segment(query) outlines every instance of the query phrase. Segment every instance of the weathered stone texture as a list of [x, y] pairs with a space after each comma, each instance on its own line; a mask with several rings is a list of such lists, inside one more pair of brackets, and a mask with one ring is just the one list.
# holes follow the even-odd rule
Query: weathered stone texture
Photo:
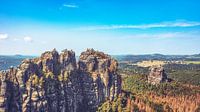
[[22, 62], [17, 68], [10, 68], [9, 70], [0, 72], [0, 112], [62, 112], [66, 112], [95, 111], [98, 105], [107, 99], [112, 100], [119, 95], [121, 87], [121, 79], [117, 72], [117, 61], [113, 59], [108, 55], [102, 52], [94, 51], [93, 49], [89, 49], [81, 54], [77, 64], [75, 54], [72, 50], [64, 50], [59, 54], [55, 49], [52, 51], [48, 51], [44, 53], [40, 57], [33, 59], [27, 59]]
[[155, 85], [156, 84], [162, 83], [163, 82], [167, 82], [168, 81], [167, 74], [165, 72], [163, 67], [151, 67], [150, 70], [150, 72], [148, 76], [148, 82]]

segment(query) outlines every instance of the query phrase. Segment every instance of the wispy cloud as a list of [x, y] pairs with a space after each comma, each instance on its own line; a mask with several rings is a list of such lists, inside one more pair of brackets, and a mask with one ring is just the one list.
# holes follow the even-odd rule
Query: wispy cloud
[[31, 37], [27, 36], [23, 38], [25, 42], [33, 42], [33, 39]]
[[176, 38], [182, 38], [180, 39], [187, 38], [191, 38], [189, 39], [193, 38], [197, 38], [200, 37], [199, 34], [199, 32], [167, 32], [163, 33], [147, 33], [139, 34], [141, 33], [137, 34], [127, 35], [122, 37], [122, 38], [126, 38], [131, 39], [135, 38], [142, 39], [140, 38], [147, 39], [166, 39], [173, 38], [171, 39]]
[[0, 33], [0, 40], [3, 40], [8, 39], [8, 34], [4, 33]]
[[200, 26], [200, 22], [191, 21], [187, 21], [183, 20], [181, 21], [172, 21], [157, 23], [147, 24], [133, 25], [135, 24], [127, 25], [108, 25], [94, 26], [82, 27], [79, 29], [84, 30], [105, 30], [120, 29], [142, 29], [157, 28], [163, 28], [178, 27], [189, 27]]
[[174, 37], [179, 37], [183, 34], [179, 33], [174, 33], [168, 32], [170, 33], [161, 33], [147, 34], [149, 33], [143, 34], [135, 34], [127, 36], [127, 37], [134, 38], [174, 38], [172, 37], [176, 38]]
[[80, 6], [73, 4], [63, 4], [64, 7], [71, 8], [78, 8]]

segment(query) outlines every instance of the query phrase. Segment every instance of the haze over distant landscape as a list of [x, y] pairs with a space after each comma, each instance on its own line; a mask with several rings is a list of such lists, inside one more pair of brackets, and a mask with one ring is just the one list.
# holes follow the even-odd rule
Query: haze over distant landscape
[[0, 112], [200, 112], [200, 9], [200, 0], [0, 0]]
[[108, 0], [110, 1], [104, 0], [99, 1], [97, 0], [58, 0], [22, 0], [18, 1], [14, 0], [1, 0], [0, 7], [0, 54], [7, 55], [19, 54], [26, 55], [39, 55], [44, 51], [56, 48], [60, 51], [65, 48], [72, 49], [78, 54], [87, 48], [93, 48], [113, 55], [126, 54], [150, 54], [154, 53], [169, 54], [197, 54], [200, 50], [200, 15], [199, 17], [200, 3], [198, 0], [175, 0], [171, 1], [159, 0], [152, 1], [146, 0]]

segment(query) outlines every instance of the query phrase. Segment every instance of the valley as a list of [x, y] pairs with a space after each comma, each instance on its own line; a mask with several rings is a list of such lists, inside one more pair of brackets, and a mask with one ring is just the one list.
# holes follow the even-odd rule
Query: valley
[[[91, 98], [93, 97], [82, 96], [81, 94], [85, 94], [86, 93], [81, 93], [79, 98], [83, 97], [82, 100], [77, 100], [73, 99], [73, 101], [80, 102], [85, 102], [86, 105], [83, 105], [80, 107], [73, 103], [73, 108], [64, 107], [71, 111], [77, 111], [77, 109], [88, 108], [87, 112], [88, 111], [111, 112], [152, 112], [175, 112], [173, 111], [182, 112], [198, 112], [200, 108], [200, 66], [198, 58], [189, 58], [193, 61], [188, 61], [188, 58], [183, 56], [175, 57], [171, 56], [166, 58], [167, 57], [152, 57], [152, 55], [148, 56], [143, 57], [143, 56], [135, 58], [128, 56], [111, 56], [117, 59], [119, 64], [117, 70], [115, 65], [113, 69], [116, 69], [115, 73], [119, 74], [121, 78], [121, 82], [117, 82], [118, 87], [121, 92], [118, 91], [116, 95], [110, 96], [111, 97], [105, 100], [102, 94], [107, 95], [103, 91], [105, 91], [102, 87], [101, 89], [99, 83], [97, 83], [99, 88], [98, 91], [104, 93], [99, 93], [95, 90], [99, 96], [100, 99], [94, 104], [99, 107], [92, 106], [94, 103]], [[37, 89], [35, 87], [39, 86], [40, 88], [39, 96], [34, 93], [27, 94], [23, 102], [25, 102], [26, 97], [33, 99], [28, 101], [35, 102], [36, 103], [27, 103], [26, 105], [23, 103], [21, 109], [28, 111], [27, 109], [32, 110], [39, 109], [51, 111], [46, 106], [42, 106], [47, 104], [50, 99], [46, 99], [47, 101], [46, 103], [42, 101], [39, 97], [43, 98], [45, 101], [45, 95], [47, 91], [42, 91], [44, 85], [49, 92], [54, 90], [54, 86], [59, 86], [60, 81], [64, 84], [65, 81], [68, 81], [69, 73], [66, 77], [64, 72], [63, 76], [57, 73], [62, 73], [62, 69], [56, 67], [56, 60], [54, 61], [45, 62], [47, 67], [48, 68], [44, 68], [37, 62], [47, 59], [45, 60], [52, 59], [48, 56], [52, 56], [53, 60], [58, 55], [57, 51], [53, 51], [44, 53], [41, 58], [37, 58], [21, 56], [17, 58], [13, 56], [6, 57], [6, 56], [0, 58], [2, 63], [1, 64], [1, 69], [9, 68], [9, 66], [14, 66], [10, 68], [9, 74], [15, 74], [19, 78], [18, 73], [15, 68], [22, 62], [22, 66], [27, 63], [26, 67], [33, 67], [36, 65], [29, 65], [28, 63], [36, 62], [39, 68], [29, 68], [24, 71], [24, 75], [22, 73], [22, 79], [26, 74], [26, 72], [29, 73], [29, 78], [25, 80], [27, 80], [26, 87], [27, 92], [30, 88]], [[88, 68], [90, 75], [93, 79], [93, 82], [98, 76], [97, 68], [91, 69], [96, 66], [95, 61], [99, 55], [103, 59], [107, 57], [107, 55], [101, 52], [95, 51], [92, 49], [87, 51], [80, 56], [80, 59], [86, 59], [82, 56], [86, 55], [94, 55], [94, 60], [89, 56], [88, 63]], [[167, 82], [158, 82], [158, 84], [152, 84], [148, 83], [149, 77], [150, 72], [151, 72], [150, 68], [158, 67], [162, 66], [164, 70], [163, 71], [167, 76]], [[75, 60], [77, 58], [69, 57], [74, 53], [70, 51], [63, 51], [64, 55], [68, 56], [65, 69], [68, 71], [74, 71], [76, 67]], [[81, 74], [79, 69], [76, 73], [72, 73], [75, 75], [71, 77], [71, 81], [76, 80], [72, 78], [82, 78], [77, 74]], [[101, 86], [111, 83], [115, 84], [115, 80], [113, 83], [110, 79]], [[11, 104], [7, 101], [3, 100], [2, 102], [7, 103], [7, 106]], [[25, 58], [33, 58], [32, 61], [29, 61]], [[51, 88], [53, 90], [48, 90], [50, 88], [49, 84], [53, 84]], [[56, 94], [61, 94], [55, 92], [53, 96], [58, 97]], [[37, 70], [39, 69], [47, 70], [42, 72]], [[18, 86], [23, 87], [22, 85], [13, 85], [13, 87]], [[73, 85], [79, 88], [82, 92], [82, 89], [77, 85]], [[70, 90], [67, 89], [66, 93], [67, 95]], [[56, 83], [49, 83], [50, 80], [54, 82]], [[84, 88], [89, 88], [86, 86], [88, 82], [87, 82]], [[54, 108], [54, 107], [51, 109], [58, 112]], [[81, 67], [82, 63], [77, 66]], [[54, 106], [59, 104], [53, 103]], [[159, 72], [156, 76], [160, 76]], [[32, 79], [32, 87], [30, 84]], [[66, 97], [71, 99], [69, 95]], [[72, 105], [68, 101], [68, 105]], [[31, 109], [28, 105], [32, 105]], [[102, 75], [101, 77], [108, 77]], [[1, 109], [7, 109], [5, 107]], [[91, 104], [88, 102], [92, 101]], [[74, 94], [73, 92], [69, 94]], [[101, 80], [104, 81], [104, 78]], [[0, 90], [3, 91], [3, 88]], [[52, 63], [52, 65], [48, 64]], [[18, 90], [19, 92], [22, 90]], [[2, 96], [2, 98], [6, 96]], [[82, 71], [85, 69], [80, 70]], [[20, 103], [17, 104], [21, 105]]]

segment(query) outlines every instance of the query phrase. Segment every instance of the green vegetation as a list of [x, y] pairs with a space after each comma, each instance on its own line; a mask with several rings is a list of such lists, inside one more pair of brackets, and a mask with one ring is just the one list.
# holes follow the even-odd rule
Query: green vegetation
[[199, 85], [198, 86], [200, 85], [200, 64], [196, 65], [198, 64], [190, 64], [186, 65], [180, 64], [169, 64], [164, 66], [165, 70], [168, 75], [168, 77], [183, 84]]
[[113, 100], [115, 101], [110, 102], [112, 101], [108, 101], [104, 102], [101, 106], [100, 105], [97, 112], [129, 112], [126, 108], [126, 102], [127, 104], [126, 100], [127, 101], [125, 97], [120, 97], [115, 99]]
[[[147, 80], [146, 75], [141, 75], [138, 74], [134, 75], [128, 75], [124, 77], [123, 76], [122, 90], [123, 88], [122, 94], [121, 96], [113, 101], [107, 101], [102, 104], [98, 109], [98, 112], [130, 112], [131, 108], [134, 112], [139, 112], [140, 110], [137, 104], [139, 102], [137, 101], [144, 103], [144, 105], [156, 112], [162, 112], [164, 111], [173, 112], [172, 108], [167, 104], [163, 102], [156, 102], [152, 100], [149, 96], [150, 93], [157, 96], [160, 96], [160, 98], [168, 96], [176, 97], [177, 96], [186, 96], [184, 95], [190, 96], [200, 93], [200, 90], [198, 89], [193, 89], [189, 87], [185, 86], [180, 83], [176, 82], [164, 83], [162, 83], [158, 85], [152, 85], [148, 83], [147, 84]], [[132, 104], [131, 102], [132, 100]]]
[[[140, 67], [136, 65], [133, 64], [137, 62], [135, 62], [132, 60], [126, 61], [128, 62], [123, 61], [119, 64], [119, 68], [118, 72], [122, 75], [122, 88], [124, 93], [129, 95], [121, 96], [120, 95], [120, 99], [112, 101], [108, 101], [102, 104], [98, 109], [103, 112], [130, 112], [130, 109], [134, 110], [134, 112], [138, 112], [142, 110], [141, 104], [152, 111], [159, 112], [167, 111], [168, 112], [173, 112], [174, 107], [170, 104], [176, 105], [177, 103], [184, 102], [189, 102], [195, 107], [196, 105], [192, 102], [197, 99], [193, 99], [191, 98], [196, 97], [197, 94], [200, 94], [200, 88], [199, 90], [200, 82], [200, 63], [196, 60], [187, 60], [187, 64], [179, 63], [181, 64], [174, 63], [170, 63], [163, 65], [166, 73], [167, 73], [168, 77], [168, 78], [172, 79], [172, 81], [167, 83], [163, 83], [156, 85], [152, 85], [148, 83], [147, 82], [147, 76], [149, 73], [149, 67]], [[183, 103], [183, 107], [187, 105]], [[197, 108], [196, 111], [199, 111], [199, 108]], [[159, 98], [154, 100], [155, 96], [157, 98]], [[171, 98], [168, 101], [167, 98]], [[130, 98], [132, 102], [131, 104], [130, 102]], [[165, 61], [167, 60], [162, 60]], [[193, 64], [188, 64], [191, 63]], [[151, 97], [148, 96], [150, 95]]]
[[151, 92], [155, 93], [157, 95], [168, 95], [172, 96], [181, 95], [189, 95], [194, 94], [198, 92], [200, 92], [200, 90], [191, 89], [191, 88], [184, 86], [177, 82], [165, 83], [164, 83], [157, 85], [152, 85], [148, 83], [145, 75], [132, 75], [124, 78], [122, 87], [124, 91], [129, 91], [138, 95], [142, 95]]
[[189, 64], [200, 64], [200, 61], [184, 61], [184, 63]]
[[51, 72], [47, 73], [43, 73], [45, 78], [48, 78], [53, 79], [54, 78], [54, 74]]
[[43, 77], [39, 77], [35, 74], [32, 74], [34, 75], [30, 76], [30, 80], [32, 81], [33, 86], [42, 86], [44, 82], [44, 81]]
[[140, 67], [136, 65], [131, 65], [124, 63], [120, 63], [119, 66], [119, 74], [124, 74], [128, 75], [137, 74], [147, 74], [149, 70], [149, 68], [141, 67]]
[[64, 74], [62, 74], [58, 75], [58, 80], [61, 81], [67, 81], [69, 77], [70, 73], [66, 71]]
[[[164, 68], [169, 78], [173, 79], [175, 81], [179, 82], [183, 84], [198, 85], [196, 86], [200, 85], [200, 64], [166, 64], [165, 63]], [[133, 65], [129, 63], [120, 63], [119, 66], [119, 74], [125, 75], [142, 74], [148, 75], [149, 71], [149, 67], [140, 67], [136, 65]]]
[[[187, 61], [188, 63], [188, 64], [169, 64], [165, 64], [164, 67], [165, 71], [168, 75], [168, 77], [172, 79], [172, 82], [168, 83], [162, 83], [158, 85], [152, 85], [148, 83], [147, 82], [147, 76], [149, 72], [149, 67], [140, 67], [136, 65], [134, 65], [135, 61], [133, 60], [127, 60], [123, 61], [123, 59], [119, 65], [119, 69], [118, 71], [122, 76], [122, 86], [123, 92], [127, 95], [123, 95], [113, 101], [107, 101], [101, 105], [98, 109], [99, 112], [130, 112], [130, 109], [135, 112], [139, 112], [141, 108], [141, 107], [138, 106], [142, 104], [142, 105], [152, 109], [152, 111], [159, 112], [167, 111], [168, 112], [174, 112], [173, 108], [170, 104], [176, 105], [175, 104], [181, 99], [177, 100], [176, 101], [176, 97], [178, 98], [183, 96], [187, 99], [183, 99], [180, 101], [184, 102], [186, 100], [192, 102], [193, 102], [193, 99], [191, 99], [184, 96], [196, 96], [195, 95], [200, 93], [199, 84], [200, 86], [200, 63], [196, 60], [191, 61]], [[149, 95], [151, 95], [161, 99], [165, 97], [165, 99], [159, 102], [159, 100], [157, 101], [156, 102], [153, 98], [149, 98]], [[170, 100], [166, 102], [166, 98], [174, 98], [174, 100]], [[127, 104], [130, 103], [130, 98], [132, 101], [131, 105]], [[163, 61], [167, 61], [164, 58]], [[195, 111], [199, 111], [199, 107], [198, 109]], [[194, 64], [189, 64], [190, 62]], [[195, 85], [197, 86], [192, 86]]]

